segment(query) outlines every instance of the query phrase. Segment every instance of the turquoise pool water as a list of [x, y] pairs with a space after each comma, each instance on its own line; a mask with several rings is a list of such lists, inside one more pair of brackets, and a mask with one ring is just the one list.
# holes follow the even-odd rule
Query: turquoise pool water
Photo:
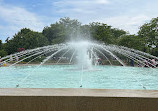
[[[38, 66], [18, 66], [9, 68], [5, 67], [0, 67], [0, 88], [15, 88], [17, 84], [19, 84], [19, 88], [79, 88], [82, 82], [82, 88], [86, 88], [105, 89], [143, 89], [142, 85], [143, 85], [149, 90], [158, 90], [158, 69], [133, 67], [110, 66], [97, 66], [93, 67], [93, 70], [88, 70], [80, 71], [82, 70], [77, 70], [75, 66], [69, 65], [45, 65], [38, 68], [36, 67]], [[28, 78], [25, 77], [28, 76]], [[23, 79], [26, 78], [25, 80]]]

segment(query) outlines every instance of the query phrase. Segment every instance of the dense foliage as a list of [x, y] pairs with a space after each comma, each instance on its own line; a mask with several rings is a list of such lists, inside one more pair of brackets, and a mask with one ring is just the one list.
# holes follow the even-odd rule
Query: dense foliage
[[7, 53], [4, 49], [4, 45], [0, 39], [0, 57], [6, 56], [7, 54]]
[[148, 23], [146, 23], [142, 26], [141, 26], [139, 31], [138, 34], [139, 37], [144, 39], [145, 40], [144, 42], [145, 46], [144, 46], [146, 50], [143, 51], [146, 51], [154, 55], [158, 56], [158, 17], [153, 19]]
[[103, 23], [94, 22], [87, 25], [83, 25], [75, 19], [71, 20], [70, 18], [61, 18], [59, 21], [49, 26], [45, 27], [41, 33], [33, 31], [27, 28], [22, 29], [9, 40], [6, 40], [6, 43], [2, 43], [1, 39], [0, 42], [0, 56], [4, 56], [8, 54], [10, 54], [26, 49], [32, 49], [37, 47], [41, 47], [47, 45], [60, 43], [72, 40], [85, 39], [90, 39], [99, 41], [108, 44], [113, 44], [120, 45], [150, 53], [151, 54], [158, 56], [158, 18], [156, 18], [152, 19], [149, 23], [145, 23], [142, 27], [141, 25], [138, 35], [131, 35], [126, 32], [126, 31], [114, 28], [113, 27]]
[[30, 29], [25, 28], [23, 29], [19, 32], [13, 36], [14, 37], [5, 44], [5, 50], [9, 53], [7, 54], [11, 54], [18, 51], [19, 48], [30, 49], [31, 49], [44, 46], [48, 44], [48, 41], [46, 37], [42, 34], [38, 32], [31, 31]]

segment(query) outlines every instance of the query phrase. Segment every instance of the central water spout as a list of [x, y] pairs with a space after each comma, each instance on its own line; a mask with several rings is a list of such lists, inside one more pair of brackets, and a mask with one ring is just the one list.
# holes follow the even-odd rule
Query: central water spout
[[92, 64], [92, 60], [91, 62], [89, 50], [90, 43], [86, 41], [82, 41], [77, 43], [75, 41], [74, 43], [72, 42], [71, 44], [74, 49], [75, 47], [76, 52], [76, 56], [78, 68], [81, 69], [90, 69]]

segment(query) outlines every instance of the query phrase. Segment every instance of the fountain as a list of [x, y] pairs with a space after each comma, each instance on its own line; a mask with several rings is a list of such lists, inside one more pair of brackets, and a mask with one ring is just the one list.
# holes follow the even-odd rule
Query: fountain
[[[158, 57], [136, 50], [121, 46], [112, 45], [108, 45], [96, 42], [88, 41], [80, 41], [76, 42], [72, 41], [74, 42], [70, 42], [63, 44], [58, 44], [41, 47], [34, 49], [27, 50], [20, 52], [1, 58], [3, 64], [7, 64], [8, 67], [0, 67], [0, 75], [2, 76], [1, 81], [0, 87], [14, 87], [43, 88], [75, 88], [79, 87], [92, 88], [96, 88], [129, 89], [158, 89], [156, 78], [158, 77], [158, 71], [155, 64], [152, 63], [151, 58], [158, 60]], [[150, 68], [136, 67], [124, 67], [126, 66], [125, 62], [120, 59], [120, 55], [133, 61], [141, 66], [146, 66]], [[35, 60], [44, 57], [40, 64], [30, 64]], [[119, 66], [113, 65], [113, 61], [119, 63]], [[105, 61], [110, 65], [101, 65]], [[65, 63], [61, 65], [62, 59], [65, 59]], [[24, 61], [26, 63], [18, 65]], [[48, 61], [52, 61], [48, 63]], [[150, 66], [146, 64], [152, 65]], [[7, 83], [4, 81], [8, 81]]]

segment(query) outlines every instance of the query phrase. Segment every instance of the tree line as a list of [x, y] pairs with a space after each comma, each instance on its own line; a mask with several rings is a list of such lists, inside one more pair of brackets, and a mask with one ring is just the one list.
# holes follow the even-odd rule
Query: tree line
[[44, 27], [43, 31], [41, 32], [36, 32], [27, 28], [23, 28], [10, 39], [7, 38], [5, 43], [2, 43], [1, 39], [0, 41], [0, 56], [2, 57], [7, 55], [12, 54], [23, 49], [31, 49], [48, 45], [61, 43], [66, 42], [72, 40], [77, 40], [82, 39], [82, 40], [86, 39], [94, 40], [107, 44], [112, 44], [119, 45], [135, 49], [152, 54], [153, 55], [158, 56], [158, 16], [157, 18], [153, 18], [149, 23], [145, 23], [145, 24], [141, 26], [137, 34], [136, 35], [132, 35], [125, 31], [121, 29], [114, 28], [104, 23], [94, 22], [87, 25], [83, 25], [77, 20], [66, 17], [67, 18], [62, 18], [57, 22], [48, 26]]

